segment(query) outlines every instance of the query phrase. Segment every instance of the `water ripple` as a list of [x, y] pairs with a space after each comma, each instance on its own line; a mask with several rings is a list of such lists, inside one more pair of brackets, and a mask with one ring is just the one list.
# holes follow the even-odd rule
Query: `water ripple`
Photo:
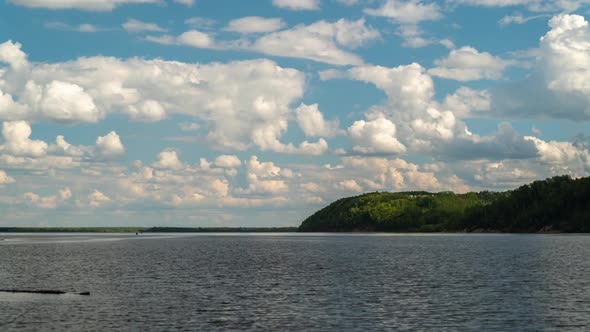
[[0, 294], [0, 325], [24, 313], [18, 320], [0, 327], [4, 331], [36, 331], [40, 330], [81, 331], [133, 330], [142, 331], [249, 330], [290, 331], [356, 331], [379, 330], [413, 331], [577, 331], [590, 328], [590, 261], [590, 236], [514, 236], [510, 235], [472, 236], [426, 236], [404, 235], [393, 236], [269, 235], [200, 235], [194, 236], [162, 235], [138, 237], [105, 235], [31, 236], [22, 235], [0, 235], [4, 240], [0, 248], [0, 288], [37, 289], [57, 289], [70, 292], [90, 291], [91, 297]]

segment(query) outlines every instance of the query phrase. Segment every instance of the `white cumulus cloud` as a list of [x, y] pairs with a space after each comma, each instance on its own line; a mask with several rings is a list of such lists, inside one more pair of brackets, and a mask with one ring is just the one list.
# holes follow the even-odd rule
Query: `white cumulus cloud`
[[95, 151], [96, 157], [107, 160], [118, 159], [124, 156], [125, 152], [125, 149], [120, 139], [116, 132], [112, 131], [104, 136], [99, 136], [96, 141], [96, 146]]
[[173, 150], [165, 151], [160, 152], [158, 156], [158, 160], [151, 165], [155, 168], [161, 169], [178, 170], [183, 169], [186, 165], [181, 161], [179, 160], [177, 152]]
[[237, 32], [245, 34], [252, 33], [264, 33], [276, 31], [281, 29], [285, 27], [286, 23], [282, 19], [278, 18], [267, 18], [256, 16], [250, 16], [248, 17], [244, 17], [230, 21], [225, 29], [228, 31]]
[[322, 113], [320, 112], [318, 104], [306, 105], [302, 103], [296, 110], [297, 121], [300, 127], [303, 131], [306, 137], [334, 137], [338, 132], [338, 128], [339, 124], [337, 120], [331, 121], [326, 121]]
[[146, 31], [153, 32], [164, 32], [167, 30], [163, 28], [154, 23], [146, 22], [135, 19], [128, 19], [122, 26], [126, 31], [131, 32], [142, 32]]
[[563, 14], [552, 18], [549, 22], [550, 30], [542, 37], [537, 60], [532, 74], [524, 80], [491, 88], [487, 91], [491, 94], [491, 109], [500, 116], [527, 117], [541, 117], [562, 118], [575, 120], [590, 119], [590, 27], [584, 16]]
[[32, 131], [30, 125], [24, 121], [15, 121], [11, 122], [5, 121], [2, 127], [2, 134], [4, 139], [4, 143], [2, 151], [14, 156], [24, 156], [37, 157], [44, 156], [47, 152], [48, 146], [45, 142], [38, 140], [31, 140], [30, 138]]
[[0, 170], [0, 186], [13, 183], [16, 182], [15, 179], [8, 175], [4, 170]]
[[53, 0], [8, 0], [12, 3], [18, 5], [35, 8], [60, 9], [74, 9], [92, 11], [110, 11], [121, 5], [128, 4], [153, 3], [158, 3], [162, 0], [61, 0], [57, 1]]
[[320, 5], [320, 0], [272, 0], [273, 5], [277, 7], [292, 10], [318, 10]]
[[420, 0], [386, 0], [380, 7], [373, 9], [368, 8], [364, 10], [365, 15], [378, 16], [391, 18], [401, 23], [414, 24], [424, 21], [428, 21], [440, 19], [442, 16], [441, 10], [439, 6], [436, 2], [428, 2]]
[[215, 159], [214, 164], [219, 167], [226, 168], [235, 168], [241, 166], [242, 162], [241, 161], [237, 156], [233, 155], [220, 155]]
[[480, 52], [473, 47], [466, 46], [451, 51], [447, 58], [435, 60], [436, 67], [429, 70], [428, 73], [434, 76], [461, 81], [483, 80], [481, 79], [496, 80], [501, 79], [504, 71], [508, 67], [516, 63], [511, 60], [507, 60], [494, 56], [487, 52]]
[[[366, 25], [364, 18], [354, 21], [343, 19], [334, 22], [320, 21], [307, 25], [301, 24], [288, 29], [279, 30], [279, 22], [266, 19], [249, 17], [230, 22], [229, 30], [244, 32], [261, 32], [253, 38], [243, 38], [236, 40], [215, 40], [210, 34], [195, 30], [190, 30], [178, 36], [165, 35], [159, 36], [147, 36], [146, 40], [162, 44], [172, 45], [174, 44], [202, 48], [229, 50], [243, 50], [254, 51], [273, 56], [300, 58], [337, 65], [358, 65], [364, 63], [361, 58], [348, 50], [360, 47], [381, 38], [379, 31]], [[268, 30], [267, 34], [262, 32], [262, 30]]]
[[406, 151], [405, 146], [398, 141], [396, 137], [396, 127], [394, 123], [389, 120], [382, 117], [376, 119], [371, 121], [366, 121], [362, 120], [354, 122], [353, 124], [348, 130], [349, 135], [354, 145], [352, 149], [356, 152], [366, 154], [391, 154], [402, 153]]

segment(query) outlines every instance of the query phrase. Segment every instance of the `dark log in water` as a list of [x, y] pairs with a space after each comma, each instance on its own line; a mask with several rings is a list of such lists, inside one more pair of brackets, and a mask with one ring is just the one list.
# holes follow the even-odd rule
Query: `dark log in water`
[[[17, 293], [41, 294], [60, 295], [68, 294], [67, 292], [56, 290], [25, 290], [5, 289], [0, 289], [0, 292]], [[91, 294], [88, 292], [81, 292], [79, 293], [70, 293], [72, 294], [88, 296]]]

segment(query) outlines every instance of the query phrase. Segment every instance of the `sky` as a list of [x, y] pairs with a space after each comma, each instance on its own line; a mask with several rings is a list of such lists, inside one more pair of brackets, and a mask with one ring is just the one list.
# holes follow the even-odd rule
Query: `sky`
[[0, 0], [0, 226], [296, 226], [307, 216], [338, 198], [378, 191], [456, 191], [504, 190], [556, 175], [587, 176], [590, 171], [590, 0], [31, 0]]

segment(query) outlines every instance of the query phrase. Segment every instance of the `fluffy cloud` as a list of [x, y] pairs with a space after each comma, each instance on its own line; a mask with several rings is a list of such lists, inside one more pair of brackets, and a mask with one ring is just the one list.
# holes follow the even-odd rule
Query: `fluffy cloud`
[[58, 192], [59, 199], [62, 201], [64, 201], [70, 199], [72, 196], [72, 192], [70, 188], [68, 187], [66, 187]]
[[[200, 166], [187, 165], [181, 169], [155, 169], [137, 164], [137, 173], [130, 173], [124, 169], [113, 170], [112, 175], [103, 174], [99, 182], [86, 184], [86, 189], [76, 189], [89, 192], [88, 196], [78, 195], [76, 203], [79, 208], [105, 208], [116, 207], [120, 212], [126, 209], [148, 206], [153, 209], [173, 207], [177, 209], [214, 209], [220, 207], [227, 209], [261, 207], [270, 208], [299, 206], [303, 204], [323, 204], [339, 197], [368, 191], [383, 190], [424, 190], [435, 191], [452, 189], [458, 191], [466, 191], [487, 184], [485, 188], [506, 189], [557, 170], [559, 163], [542, 162], [549, 166], [539, 166], [524, 159], [493, 162], [479, 160], [419, 165], [402, 160], [377, 157], [343, 157], [340, 164], [332, 167], [309, 164], [291, 164], [289, 169], [270, 161], [261, 161], [255, 156], [250, 157], [243, 167], [238, 167], [239, 172], [245, 171], [245, 187], [243, 181], [244, 177], [228, 174], [225, 168], [220, 168], [227, 158], [231, 165], [235, 161], [234, 156], [221, 155], [212, 162], [203, 160]], [[31, 205], [59, 206], [58, 197], [68, 198], [73, 195], [65, 190], [44, 202], [32, 195], [28, 200]], [[100, 186], [98, 193], [94, 191]]]
[[[9, 69], [0, 74], [0, 91], [12, 91], [12, 94], [0, 93], [0, 106], [6, 105], [7, 109], [0, 109], [0, 118], [11, 120], [32, 120], [47, 119], [58, 122], [74, 123], [79, 122], [95, 122], [114, 112], [125, 112], [133, 119], [141, 121], [159, 121], [171, 114], [184, 114], [205, 120], [210, 130], [207, 138], [221, 148], [239, 150], [244, 150], [253, 143], [265, 150], [288, 153], [321, 154], [327, 150], [327, 143], [321, 140], [314, 143], [304, 142], [298, 147], [280, 142], [280, 138], [288, 128], [288, 120], [292, 111], [290, 105], [303, 96], [305, 81], [304, 74], [294, 69], [282, 68], [268, 60], [243, 61], [224, 64], [216, 63], [201, 65], [159, 60], [147, 60], [134, 58], [127, 60], [105, 57], [88, 57], [64, 63], [34, 65], [24, 80], [7, 80], [17, 69]], [[23, 61], [28, 66], [25, 55], [19, 53], [20, 45], [10, 43], [0, 57], [20, 66]], [[105, 158], [104, 152], [97, 153]]]
[[[525, 92], [515, 88], [480, 90], [462, 86], [439, 103], [432, 76], [464, 80], [499, 79], [510, 61], [467, 47], [454, 50], [429, 71], [417, 63], [395, 67], [362, 65], [363, 60], [351, 51], [381, 36], [363, 20], [324, 21], [287, 28], [282, 20], [247, 17], [230, 22], [225, 30], [242, 33], [236, 40], [216, 40], [208, 30], [192, 30], [178, 36], [159, 36], [161, 42], [204, 48], [251, 50], [270, 55], [293, 57], [355, 67], [321, 72], [321, 79], [345, 78], [372, 84], [385, 94], [383, 103], [367, 108], [365, 114], [349, 113], [346, 130], [340, 130], [337, 120], [327, 120], [317, 104], [301, 104], [308, 78], [299, 70], [284, 68], [269, 60], [198, 64], [140, 58], [86, 57], [59, 63], [29, 62], [19, 43], [7, 42], [0, 45], [0, 118], [3, 122], [0, 161], [0, 182], [19, 202], [42, 208], [77, 208], [102, 208], [119, 213], [164, 208], [174, 217], [178, 211], [223, 211], [247, 207], [284, 207], [288, 214], [295, 207], [323, 204], [345, 195], [378, 190], [458, 190], [513, 187], [527, 181], [556, 174], [586, 175], [590, 168], [589, 144], [582, 138], [572, 142], [561, 142], [520, 135], [509, 123], [501, 123], [495, 133], [480, 135], [472, 133], [462, 119], [482, 116], [546, 114], [585, 120], [588, 114], [588, 28], [585, 19], [574, 15], [561, 15], [551, 21], [551, 30], [541, 41], [539, 62]], [[32, 134], [30, 123], [56, 122], [60, 124], [95, 123], [108, 117], [110, 121], [121, 117], [113, 113], [125, 114], [133, 121], [153, 122], [165, 119], [168, 126], [181, 122], [181, 130], [199, 130], [190, 137], [225, 153], [191, 164], [199, 150], [183, 149], [187, 162], [181, 161], [177, 150], [157, 151], [155, 161], [129, 166], [108, 161], [123, 157], [128, 149], [114, 131], [98, 138], [95, 145], [76, 145], [73, 137], [57, 136], [54, 142], [39, 140], [36, 134], [49, 135], [54, 125]], [[417, 23], [437, 18], [440, 1], [382, 1], [394, 9], [392, 19], [400, 24], [397, 33], [417, 47], [435, 41], [423, 36]], [[333, 140], [343, 148], [324, 158], [273, 157], [272, 152], [321, 156], [329, 152], [326, 139], [342, 134], [349, 140]], [[426, 10], [435, 7], [437, 14], [413, 14], [398, 18], [400, 9]], [[308, 141], [291, 143], [284, 137], [293, 137], [295, 121]], [[229, 151], [265, 151], [263, 161], [257, 157]], [[421, 165], [402, 160], [404, 153], [417, 160], [435, 160]], [[514, 111], [514, 105], [534, 105], [530, 111]], [[156, 29], [138, 26], [129, 30], [161, 32]], [[66, 184], [72, 187], [54, 192], [46, 188], [63, 188]], [[154, 124], [134, 124], [143, 128], [153, 128]], [[336, 165], [318, 165], [328, 160]], [[19, 185], [5, 186], [14, 181], [16, 177]], [[236, 35], [223, 32], [217, 37]], [[536, 102], [526, 99], [536, 95]]]
[[[561, 142], [553, 141], [547, 142], [535, 137], [527, 136], [525, 139], [532, 142], [537, 148], [540, 154], [539, 161], [548, 164], [552, 166], [561, 168], [563, 173], [569, 173], [573, 170], [579, 172], [580, 168], [587, 171], [590, 171], [590, 151], [587, 146], [582, 146], [569, 142]], [[580, 167], [577, 170], [576, 167]]]
[[382, 117], [377, 118], [377, 119], [367, 122], [363, 120], [357, 121], [348, 129], [349, 135], [354, 144], [353, 149], [356, 152], [366, 154], [391, 154], [402, 153], [406, 151], [405, 146], [398, 141], [396, 137], [396, 127], [394, 123]]
[[385, 17], [390, 19], [399, 24], [397, 31], [398, 35], [403, 38], [402, 46], [412, 48], [419, 48], [424, 47], [436, 41], [435, 39], [423, 36], [426, 34], [419, 26], [421, 22], [437, 20], [442, 17], [441, 8], [436, 2], [428, 2], [420, 0], [384, 0], [379, 8], [368, 8], [364, 9], [364, 13], [371, 16]]
[[434, 41], [423, 36], [424, 32], [418, 25], [401, 25], [398, 29], [398, 35], [404, 39], [402, 46], [412, 48], [419, 48], [424, 47], [432, 43]]
[[260, 162], [257, 156], [251, 156], [247, 163], [248, 171], [257, 177], [264, 178], [278, 177], [281, 173], [281, 168], [276, 165], [272, 162]]
[[348, 71], [348, 74], [351, 79], [357, 80], [373, 84], [387, 95], [389, 104], [394, 108], [392, 111], [399, 111], [406, 112], [416, 110], [424, 110], [431, 102], [434, 95], [434, 84], [431, 77], [425, 73], [424, 67], [416, 63], [408, 65], [390, 68], [379, 66], [368, 66], [356, 67]]
[[482, 136], [473, 134], [469, 135], [461, 135], [446, 144], [438, 146], [434, 153], [440, 155], [441, 159], [458, 159], [462, 160], [477, 159], [499, 160], [510, 159], [533, 159], [539, 156], [539, 152], [536, 146], [526, 138], [516, 132], [509, 123], [501, 123], [498, 127], [498, 131], [492, 135], [486, 136]]
[[13, 120], [22, 119], [24, 114], [25, 114], [29, 111], [25, 106], [14, 101], [11, 95], [3, 93], [0, 89], [0, 119], [9, 120]]
[[270, 192], [277, 192], [281, 186], [279, 182], [286, 176], [282, 173], [288, 173], [287, 169], [282, 170], [271, 162], [258, 162], [257, 157], [252, 157], [247, 164], [249, 184], [247, 188], [241, 188], [235, 177], [242, 163], [235, 155], [220, 155], [212, 162], [202, 158], [198, 166], [194, 166], [180, 162], [175, 151], [164, 151], [158, 155], [158, 161], [149, 167], [142, 166], [141, 163], [137, 163], [138, 171], [127, 176], [119, 184], [123, 196], [112, 199], [119, 201], [127, 201], [133, 204], [138, 203], [152, 202], [159, 206], [189, 207], [200, 206], [217, 206], [225, 203], [227, 199], [232, 200], [231, 193], [244, 194], [262, 194]]
[[325, 139], [321, 138], [316, 142], [311, 142], [305, 141], [300, 144], [299, 149], [292, 153], [297, 153], [306, 155], [319, 156], [325, 154], [328, 150], [328, 144]]
[[[402, 146], [409, 152], [429, 155], [457, 167], [455, 160], [470, 160], [505, 161], [519, 165], [517, 169], [524, 170], [536, 163], [541, 164], [534, 173], [523, 171], [515, 175], [514, 181], [502, 184], [509, 187], [509, 183], [522, 183], [531, 178], [567, 173], [575, 175], [584, 174], [588, 164], [588, 146], [579, 143], [559, 142], [546, 142], [534, 137], [524, 137], [514, 130], [509, 123], [501, 123], [498, 127], [498, 131], [490, 135], [483, 136], [471, 133], [466, 124], [455, 116], [455, 112], [463, 117], [485, 114], [490, 117], [490, 108], [493, 108], [494, 96], [491, 92], [460, 88], [441, 105], [434, 98], [435, 93], [433, 81], [423, 67], [417, 64], [391, 68], [372, 66], [364, 66], [353, 68], [345, 72], [330, 73], [327, 78], [334, 77], [339, 78], [344, 76], [373, 84], [384, 92], [388, 98], [385, 104], [372, 107], [366, 114], [369, 121], [357, 121], [349, 129], [349, 135], [353, 143], [353, 150], [362, 153], [377, 153], [379, 149], [384, 150], [383, 146], [391, 146], [390, 152], [403, 152]], [[447, 174], [445, 178], [458, 180], [445, 183], [454, 188], [466, 189], [465, 185], [456, 174]], [[555, 86], [560, 88], [575, 89], [566, 82], [556, 81]], [[580, 22], [575, 20], [567, 26], [580, 26]], [[576, 59], [583, 62], [586, 57], [585, 53]], [[508, 179], [511, 175], [504, 172], [500, 176]], [[575, 88], [583, 90], [583, 85]], [[370, 125], [372, 121], [380, 121]]]
[[28, 65], [27, 56], [21, 49], [22, 45], [18, 43], [13, 42], [10, 40], [0, 44], [0, 61], [8, 64], [15, 69], [19, 69]]
[[157, 3], [161, 0], [62, 0], [58, 1], [52, 0], [8, 0], [12, 3], [18, 5], [35, 8], [62, 9], [75, 9], [93, 11], [110, 11], [121, 5], [127, 4], [150, 3]]
[[167, 114], [164, 108], [158, 101], [152, 100], [147, 100], [135, 105], [129, 106], [128, 114], [134, 119], [138, 121], [151, 122], [155, 122], [160, 121], [166, 118]]
[[454, 139], [459, 137], [468, 138], [472, 136], [464, 124], [457, 121], [454, 115], [451, 111], [440, 111], [436, 108], [430, 106], [424, 113], [414, 116], [410, 123], [410, 134], [414, 135], [412, 144], [422, 147], [425, 142], [427, 145], [432, 146], [440, 143], [447, 144]]
[[467, 5], [491, 7], [504, 7], [522, 5], [527, 7], [527, 9], [534, 11], [547, 12], [566, 11], [570, 12], [578, 9], [584, 5], [590, 3], [588, 0], [561, 0], [557, 1], [553, 0], [446, 0], [450, 3]]
[[123, 156], [125, 150], [117, 134], [113, 132], [97, 139], [95, 146], [76, 146], [68, 143], [62, 135], [57, 136], [54, 144], [49, 144], [41, 140], [34, 140], [30, 139], [32, 132], [30, 125], [25, 121], [4, 121], [2, 127], [2, 134], [4, 141], [0, 148], [0, 165], [11, 168], [26, 170], [32, 170], [47, 171], [55, 169], [70, 169], [95, 162], [117, 159]]
[[[206, 48], [232, 50], [246, 50], [259, 52], [268, 55], [299, 58], [338, 65], [360, 65], [363, 61], [359, 56], [346, 50], [357, 48], [380, 38], [380, 33], [371, 27], [365, 26], [365, 20], [350, 21], [345, 19], [341, 19], [335, 22], [319, 21], [309, 25], [298, 25], [289, 29], [266, 33], [252, 40], [247, 39], [216, 41], [207, 33], [194, 30], [188, 31], [176, 37], [167, 35], [161, 36], [147, 36], [146, 40], [163, 44], [174, 44], [190, 46], [200, 48]], [[277, 22], [269, 22], [269, 19], [255, 18], [250, 17], [238, 20], [234, 25], [230, 22], [230, 29], [235, 31], [252, 32], [260, 32], [264, 29], [271, 31], [278, 27]]]
[[509, 158], [535, 158], [539, 155], [535, 145], [521, 136], [508, 124], [500, 124], [498, 132], [488, 136], [482, 136], [471, 133], [466, 124], [455, 116], [453, 106], [461, 106], [460, 113], [472, 114], [469, 107], [486, 106], [486, 95], [470, 90], [460, 90], [442, 106], [434, 100], [435, 91], [433, 81], [424, 68], [417, 64], [410, 65], [391, 68], [376, 66], [365, 66], [353, 68], [345, 73], [349, 78], [374, 84], [388, 96], [386, 104], [372, 107], [366, 115], [369, 121], [357, 121], [349, 129], [349, 135], [353, 143], [353, 151], [370, 154], [389, 153], [401, 153], [405, 152], [426, 154], [442, 160], [455, 160], [484, 159], [499, 160]]
[[462, 118], [487, 115], [485, 114], [489, 112], [491, 105], [491, 96], [489, 92], [484, 90], [483, 91], [475, 90], [465, 87], [461, 87], [452, 94], [446, 97], [443, 106], [444, 110], [452, 110], [455, 116]]
[[70, 188], [67, 187], [59, 191], [57, 195], [41, 196], [32, 192], [26, 192], [23, 196], [28, 203], [39, 208], [46, 209], [53, 209], [57, 208], [61, 204], [62, 204], [70, 199], [72, 195]]
[[249, 194], [278, 194], [288, 191], [288, 187], [285, 181], [281, 176], [285, 171], [283, 170], [272, 162], [260, 162], [256, 156], [252, 156], [246, 164], [248, 172], [247, 177], [249, 185], [247, 189], [237, 191], [240, 193]]
[[510, 60], [505, 60], [486, 52], [480, 52], [474, 48], [466, 46], [452, 51], [451, 51], [447, 58], [435, 60], [436, 67], [429, 70], [428, 73], [434, 76], [461, 81], [481, 80], [483, 79], [496, 80], [501, 79], [504, 71], [508, 66], [516, 64]]
[[[314, 190], [314, 196], [309, 202], [316, 204], [324, 202], [324, 198], [317, 195], [332, 194], [330, 188], [334, 188], [334, 183], [344, 182], [349, 174], [341, 173], [335, 178], [330, 176], [323, 178], [327, 171], [320, 172], [311, 165], [301, 165], [303, 174], [279, 166], [273, 162], [267, 161], [261, 161], [255, 156], [250, 157], [245, 163], [245, 167], [238, 170], [245, 170], [247, 183], [244, 187], [237, 177], [216, 166], [218, 160], [225, 159], [225, 156], [219, 156], [214, 164], [203, 160], [198, 168], [187, 167], [179, 172], [159, 171], [142, 171], [141, 181], [138, 174], [128, 177], [137, 181], [135, 185], [127, 185], [128, 188], [133, 188], [144, 199], [151, 199], [165, 205], [174, 205], [172, 197], [186, 198], [183, 205], [197, 204], [201, 206], [213, 204], [220, 204], [226, 207], [240, 207], [282, 206], [286, 204], [300, 204], [300, 202], [308, 202], [309, 190]], [[185, 185], [201, 196], [200, 200], [189, 204], [190, 195], [184, 193], [192, 192], [185, 189]], [[318, 182], [317, 186], [298, 182], [304, 179], [310, 179]], [[202, 186], [215, 184], [216, 190], [212, 186], [207, 189]], [[290, 202], [286, 197], [298, 197]], [[157, 190], [151, 189], [152, 185], [157, 186]], [[237, 166], [237, 162], [233, 165], [226, 166]]]
[[429, 3], [419, 0], [386, 0], [379, 8], [373, 9], [365, 9], [364, 13], [368, 15], [391, 18], [401, 23], [414, 24], [424, 21], [436, 20], [442, 17], [440, 7], [435, 3]]
[[191, 30], [181, 34], [181, 35], [177, 37], [177, 41], [179, 44], [184, 45], [201, 48], [215, 48], [215, 43], [212, 37], [208, 34], [200, 31], [195, 30]]
[[272, 33], [262, 36], [253, 43], [250, 48], [266, 54], [280, 56], [301, 58], [338, 65], [357, 65], [362, 63], [362, 59], [356, 55], [340, 48], [340, 47], [355, 48], [381, 37], [378, 31], [365, 25], [364, 18], [356, 21], [350, 21], [342, 19], [333, 23], [321, 21], [308, 25], [299, 25], [287, 30]]
[[7, 154], [0, 154], [0, 165], [7, 168], [18, 169], [25, 171], [30, 171], [39, 172], [39, 174], [43, 174], [45, 172], [50, 172], [56, 169], [67, 170], [81, 166], [81, 160], [70, 156], [64, 156], [50, 155], [42, 157], [20, 157]]
[[26, 192], [23, 197], [27, 200], [32, 204], [40, 208], [47, 209], [53, 209], [57, 207], [57, 196], [42, 197], [36, 194], [31, 192]]
[[99, 136], [96, 141], [96, 145], [95, 152], [96, 157], [103, 160], [109, 160], [118, 159], [125, 155], [125, 149], [119, 137], [116, 132], [112, 131], [104, 136]]
[[590, 118], [590, 29], [587, 21], [582, 16], [561, 14], [552, 18], [549, 23], [551, 29], [541, 40], [537, 64], [530, 77], [522, 81], [496, 87], [489, 89], [491, 103], [490, 108], [496, 115], [519, 117], [542, 117], [562, 118], [576, 120], [586, 120]]
[[273, 32], [281, 29], [285, 27], [286, 23], [282, 19], [278, 18], [265, 18], [257, 16], [251, 16], [249, 17], [245, 17], [233, 20], [229, 22], [225, 30], [235, 32], [246, 34], [251, 33], [262, 33]]
[[[131, 174], [125, 181], [118, 182], [122, 193], [118, 200], [122, 199], [133, 202], [149, 202], [153, 205], [172, 206], [178, 207], [184, 205], [192, 205], [202, 200], [205, 196], [199, 193], [198, 189], [192, 178], [188, 176], [183, 176], [182, 172], [175, 176], [167, 170], [155, 171], [151, 168], [143, 167], [140, 172]], [[208, 179], [210, 184], [213, 180]]]
[[99, 207], [104, 204], [111, 201], [110, 197], [95, 189], [87, 198], [88, 200], [88, 206], [96, 208]]
[[541, 45], [542, 57], [541, 61], [547, 80], [548, 88], [553, 91], [564, 92], [582, 93], [587, 94], [590, 92], [590, 28], [588, 23], [583, 16], [576, 15], [560, 15], [553, 18], [548, 22], [551, 29], [541, 40]]
[[445, 163], [440, 163], [435, 168], [439, 168], [439, 178], [450, 176], [445, 174], [450, 170], [470, 185], [473, 190], [504, 190], [517, 187], [523, 184], [536, 180], [554, 176], [568, 174], [574, 177], [586, 176], [590, 170], [587, 157], [589, 152], [587, 148], [579, 146], [575, 143], [561, 142], [548, 142], [532, 137], [524, 137], [538, 147], [539, 157], [532, 159], [510, 159], [498, 161], [490, 161], [485, 159]]
[[224, 168], [235, 168], [241, 166], [242, 163], [238, 157], [234, 155], [220, 155], [215, 159], [214, 164], [219, 167]]
[[331, 121], [326, 121], [319, 109], [318, 104], [306, 105], [302, 103], [296, 110], [297, 121], [300, 127], [303, 131], [306, 137], [332, 137], [337, 134], [339, 124], [337, 120]]
[[249, 177], [249, 181], [250, 183], [248, 189], [243, 193], [252, 194], [278, 194], [286, 192], [288, 189], [288, 187], [284, 180], [263, 180], [261, 181], [253, 177]]
[[76, 84], [55, 80], [42, 87], [37, 86], [33, 83], [29, 82], [25, 89], [25, 99], [31, 101], [33, 110], [38, 112], [44, 116], [59, 122], [69, 123], [74, 122], [96, 122], [104, 116], [103, 112], [97, 108], [91, 96], [85, 92], [83, 88]]
[[321, 155], [327, 151], [328, 147], [327, 142], [323, 139], [319, 139], [316, 143], [311, 143], [307, 141], [302, 142], [299, 147], [295, 147], [292, 143], [286, 144], [282, 143], [278, 139], [287, 128], [287, 121], [281, 121], [276, 123], [263, 126], [255, 129], [252, 134], [252, 141], [263, 151], [270, 151], [294, 154]]
[[298, 198], [289, 200], [295, 202], [307, 202], [317, 204], [332, 201], [340, 197], [367, 191], [386, 190], [439, 190], [443, 188], [451, 188], [451, 182], [458, 187], [464, 184], [459, 180], [450, 176], [443, 181], [439, 181], [434, 171], [418, 165], [407, 162], [401, 159], [390, 159], [381, 157], [350, 156], [341, 158], [341, 164], [334, 166], [327, 165], [323, 166], [311, 164], [293, 165], [293, 177], [281, 177], [284, 169], [279, 172], [275, 172], [276, 176], [268, 180], [282, 180], [287, 186], [289, 192], [281, 192], [285, 197]]
[[528, 160], [521, 159], [517, 160], [492, 161], [484, 160], [477, 160], [443, 163], [439, 163], [431, 167], [441, 169], [441, 177], [448, 170], [452, 170], [461, 178], [471, 185], [472, 190], [504, 190], [517, 187], [518, 186], [549, 175], [538, 169], [536, 162], [532, 162]]
[[158, 156], [158, 160], [151, 165], [155, 168], [162, 169], [179, 170], [185, 167], [184, 163], [179, 160], [178, 155], [176, 151], [170, 150], [172, 151], [162, 151]]
[[344, 167], [340, 172], [346, 173], [351, 171], [354, 174], [365, 174], [355, 181], [363, 186], [363, 191], [372, 190], [393, 190], [397, 191], [404, 190], [437, 190], [441, 185], [433, 172], [431, 172], [421, 169], [418, 165], [407, 162], [401, 159], [392, 159], [373, 157], [368, 158], [354, 157], [345, 157], [343, 160]]
[[462, 114], [475, 113], [498, 117], [533, 118], [545, 117], [561, 119], [580, 120], [586, 120], [590, 118], [590, 69], [590, 29], [587, 21], [582, 16], [562, 14], [554, 17], [549, 22], [550, 30], [541, 40], [540, 46], [535, 55], [537, 59], [532, 72], [527, 79], [495, 86], [487, 90], [477, 91], [465, 88], [448, 97], [445, 103], [447, 107], [458, 106]]
[[213, 37], [208, 33], [196, 30], [189, 30], [177, 36], [166, 35], [158, 36], [147, 36], [146, 40], [157, 43], [167, 45], [172, 45], [172, 44], [188, 46], [198, 48], [219, 49], [224, 47], [217, 44]]
[[1, 151], [9, 154], [13, 156], [19, 156], [38, 157], [46, 155], [48, 147], [47, 143], [39, 140], [31, 140], [30, 136], [32, 132], [30, 125], [24, 121], [16, 121], [12, 122], [4, 122], [2, 128], [2, 133], [4, 140], [4, 144]]
[[0, 186], [7, 185], [5, 184], [10, 184], [16, 182], [14, 178], [10, 177], [4, 170], [0, 170]]
[[154, 23], [146, 22], [135, 19], [128, 19], [122, 26], [126, 31], [131, 32], [142, 32], [146, 31], [153, 32], [164, 32], [167, 30], [163, 28]]
[[363, 192], [363, 187], [362, 187], [354, 180], [350, 179], [348, 180], [344, 180], [340, 182], [336, 185], [336, 188], [344, 191], [351, 192], [355, 192], [360, 193], [358, 192]]
[[274, 6], [291, 10], [319, 10], [320, 0], [273, 0], [272, 2]]

